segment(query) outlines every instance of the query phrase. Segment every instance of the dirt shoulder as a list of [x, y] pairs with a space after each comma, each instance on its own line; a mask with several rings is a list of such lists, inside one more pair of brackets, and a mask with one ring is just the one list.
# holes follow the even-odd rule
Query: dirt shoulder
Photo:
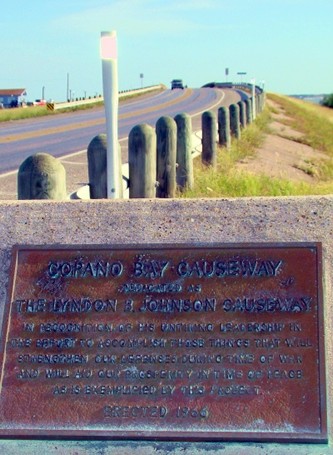
[[280, 105], [268, 99], [267, 101], [268, 106], [272, 107], [272, 116], [273, 120], [270, 126], [270, 132], [266, 137], [262, 146], [258, 149], [256, 154], [241, 161], [237, 164], [238, 169], [255, 174], [264, 174], [273, 178], [282, 178], [297, 182], [316, 183], [317, 165], [318, 161], [327, 159], [326, 155], [319, 151], [302, 143], [303, 134], [295, 129], [291, 128], [288, 124], [289, 118], [285, 115]]

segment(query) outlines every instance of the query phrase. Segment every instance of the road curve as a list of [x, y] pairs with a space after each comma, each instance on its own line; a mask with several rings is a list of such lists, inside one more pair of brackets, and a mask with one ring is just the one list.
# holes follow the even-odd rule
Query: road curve
[[[16, 170], [26, 157], [38, 152], [46, 152], [57, 157], [62, 157], [86, 149], [91, 140], [98, 134], [106, 132], [104, 107], [39, 118], [0, 123], [0, 174]], [[136, 124], [145, 123], [155, 126], [157, 119], [164, 115], [173, 117], [179, 113], [184, 112], [192, 115], [193, 129], [200, 129], [201, 113], [207, 110], [216, 110], [222, 105], [229, 105], [239, 101], [245, 94], [229, 89], [223, 90], [215, 88], [200, 88], [202, 89], [169, 90], [143, 97], [130, 99], [119, 104], [119, 138], [122, 143], [126, 142], [130, 131]]]

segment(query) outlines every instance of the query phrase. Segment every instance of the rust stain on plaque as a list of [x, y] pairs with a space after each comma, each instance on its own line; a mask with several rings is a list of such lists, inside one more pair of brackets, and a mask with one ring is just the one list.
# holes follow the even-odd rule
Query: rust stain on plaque
[[18, 246], [13, 250], [10, 299], [7, 303], [2, 331], [0, 401], [0, 436], [53, 437], [148, 438], [202, 440], [248, 440], [324, 442], [327, 438], [324, 369], [322, 284], [321, 279], [321, 244], [184, 245], [168, 246], [88, 246], [40, 247]]

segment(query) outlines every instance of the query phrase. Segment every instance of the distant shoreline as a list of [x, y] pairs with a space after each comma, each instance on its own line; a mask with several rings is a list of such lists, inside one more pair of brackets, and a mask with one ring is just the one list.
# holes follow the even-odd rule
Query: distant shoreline
[[299, 99], [317, 104], [321, 104], [322, 101], [326, 95], [327, 94], [318, 94], [316, 95], [312, 94], [308, 94], [304, 95], [303, 94], [299, 95], [288, 95], [291, 97]]

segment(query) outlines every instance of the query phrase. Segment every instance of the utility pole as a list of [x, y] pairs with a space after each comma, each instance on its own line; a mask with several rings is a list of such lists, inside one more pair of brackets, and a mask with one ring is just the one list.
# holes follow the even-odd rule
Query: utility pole
[[67, 73], [67, 90], [66, 101], [69, 101], [70, 100], [70, 96], [69, 81], [69, 73]]

